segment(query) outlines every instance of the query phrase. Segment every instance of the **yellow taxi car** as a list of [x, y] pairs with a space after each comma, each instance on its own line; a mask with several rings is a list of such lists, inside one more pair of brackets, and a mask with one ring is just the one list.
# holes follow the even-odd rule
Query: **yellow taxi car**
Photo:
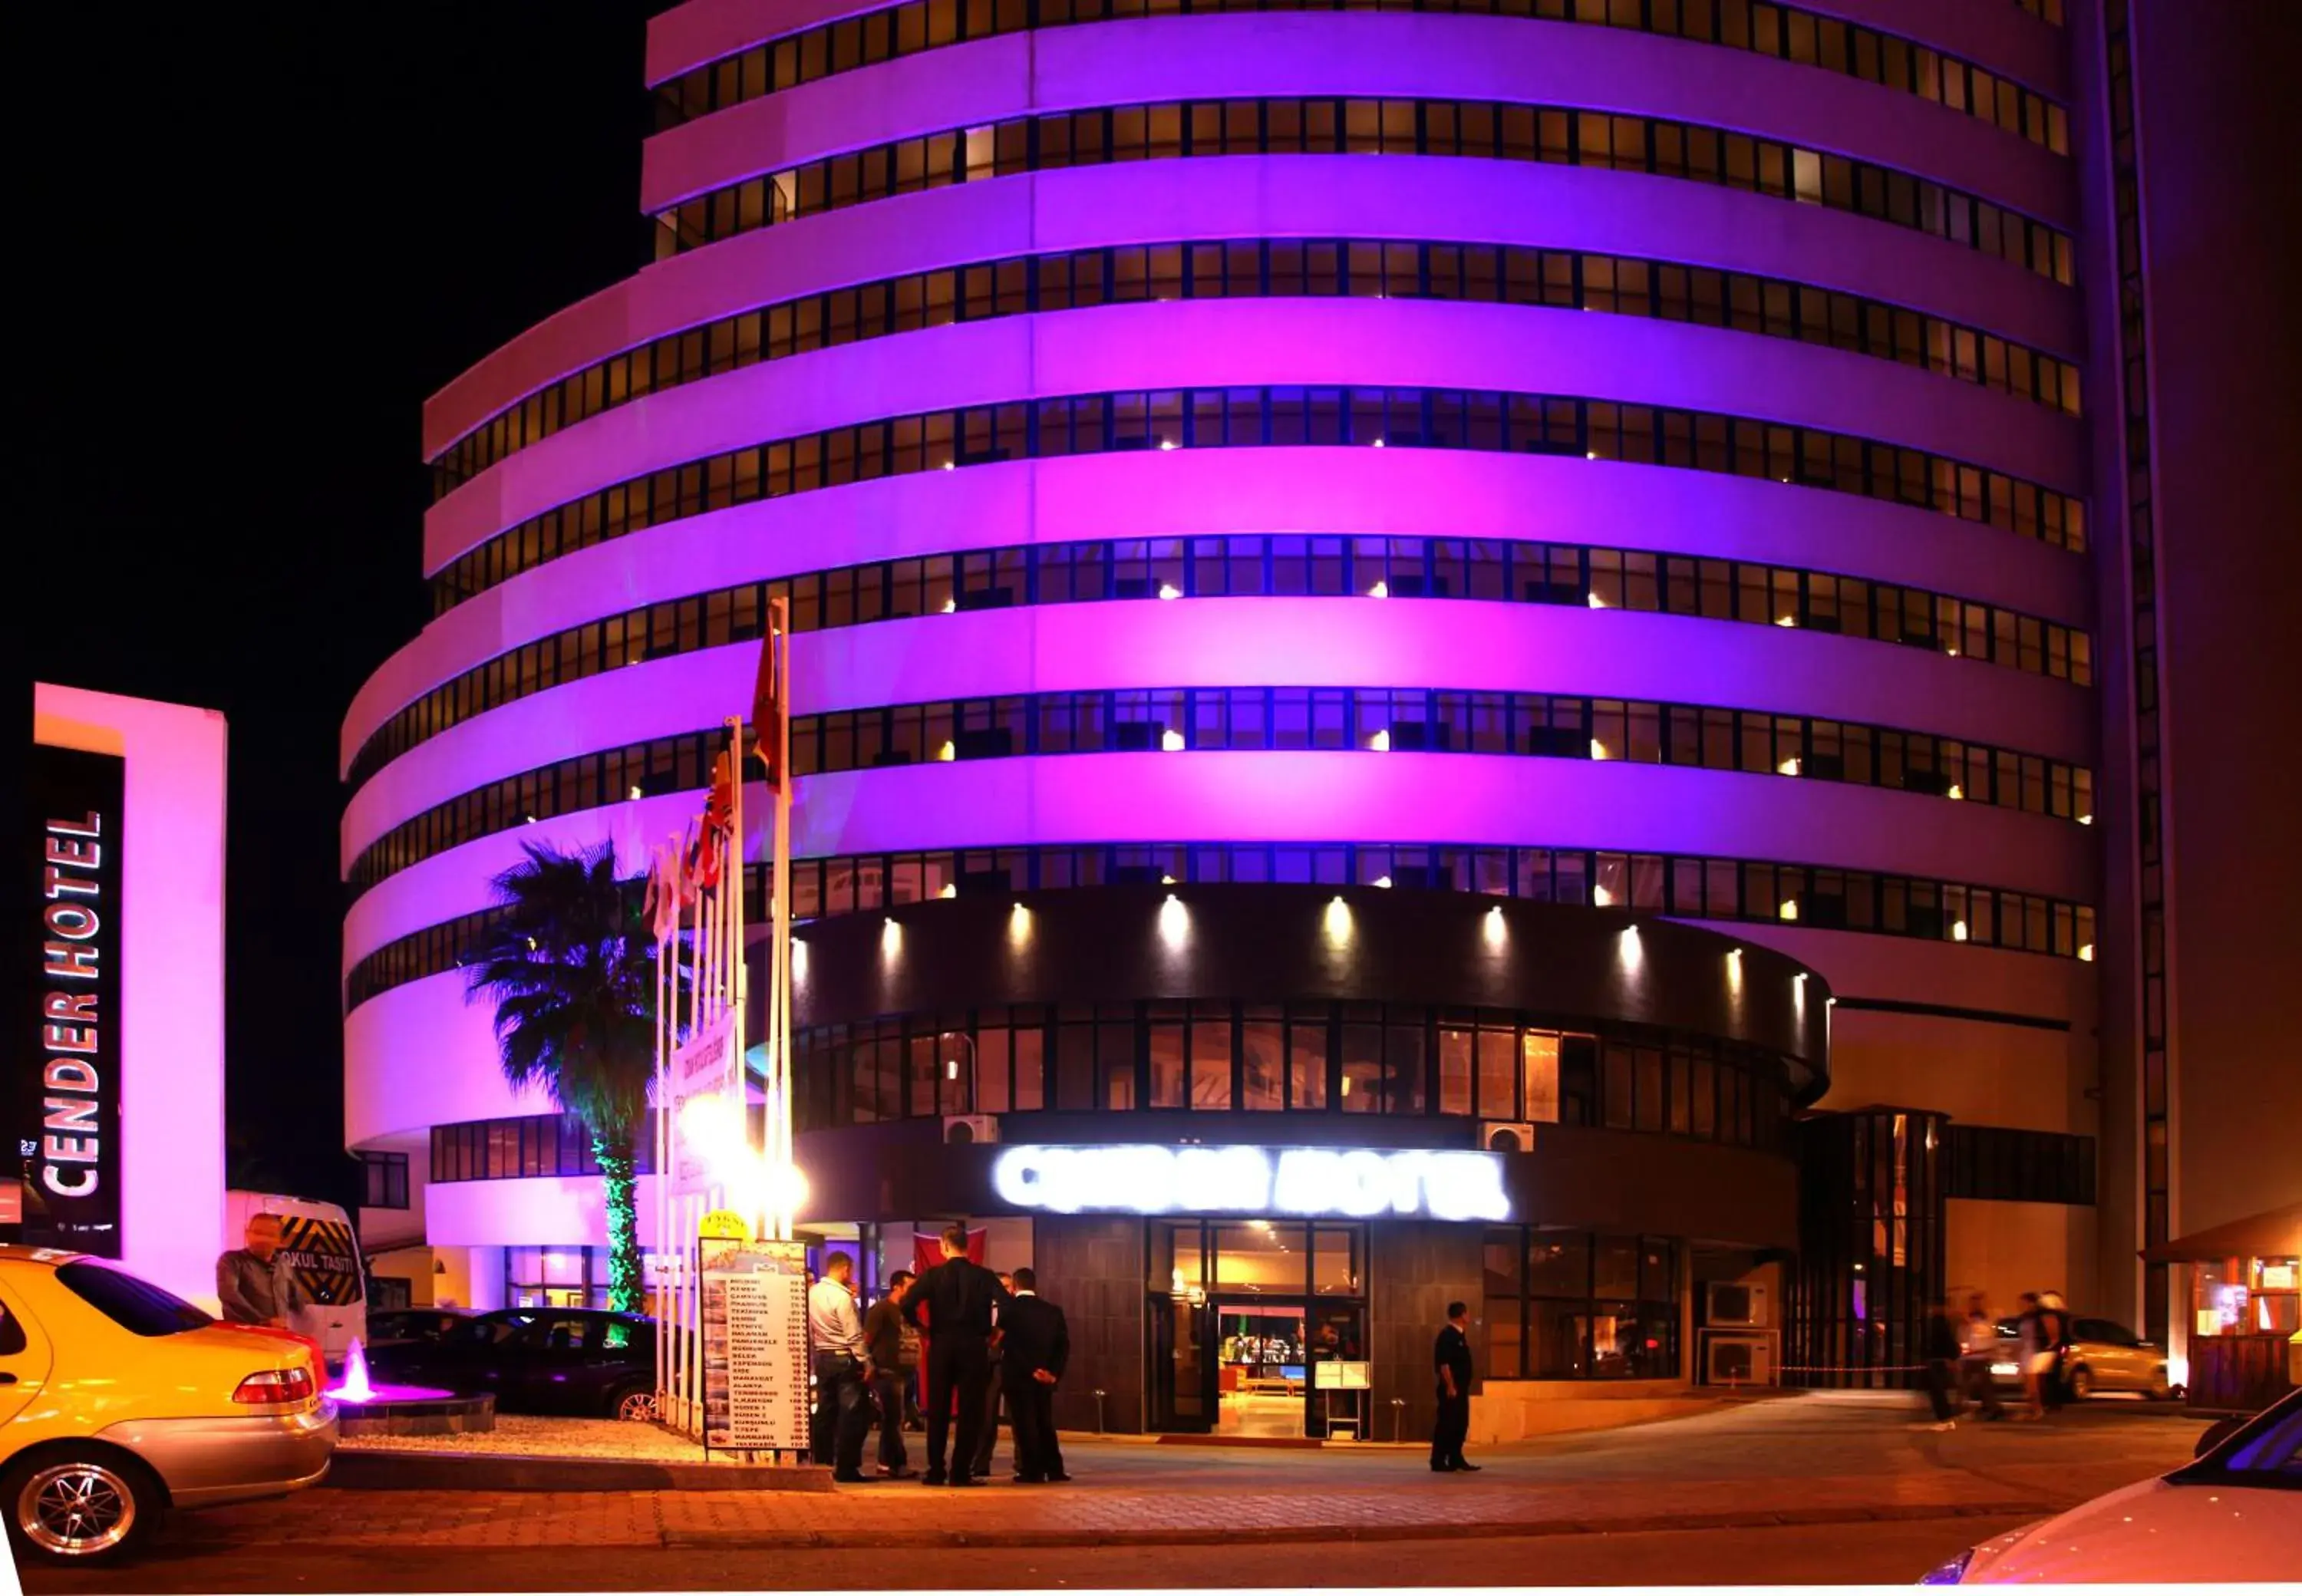
[[111, 1264], [71, 1252], [0, 1246], [0, 1512], [16, 1552], [79, 1564], [123, 1554], [146, 1539], [167, 1508], [201, 1508], [280, 1495], [316, 1483], [328, 1470], [337, 1435], [336, 1405], [322, 1391], [323, 1367], [315, 1344], [299, 1337], [218, 1323], [199, 1308]]

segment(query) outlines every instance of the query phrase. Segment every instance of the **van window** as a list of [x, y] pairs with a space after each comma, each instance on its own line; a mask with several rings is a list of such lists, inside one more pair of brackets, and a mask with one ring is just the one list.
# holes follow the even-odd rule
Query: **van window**
[[214, 1323], [207, 1314], [158, 1286], [126, 1273], [86, 1261], [76, 1261], [57, 1266], [56, 1276], [60, 1283], [122, 1327], [139, 1336], [157, 1337], [204, 1327]]

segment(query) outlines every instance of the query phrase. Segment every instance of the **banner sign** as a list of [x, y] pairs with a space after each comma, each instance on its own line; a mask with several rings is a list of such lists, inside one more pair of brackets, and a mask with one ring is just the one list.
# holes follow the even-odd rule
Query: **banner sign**
[[19, 1079], [15, 1119], [23, 1182], [21, 1241], [27, 1245], [78, 1250], [113, 1259], [121, 1256], [120, 1100], [122, 1012], [123, 758], [36, 743], [32, 751], [29, 816], [39, 830], [27, 833], [19, 845], [36, 849], [39, 896], [21, 911], [40, 917], [39, 964], [27, 972], [33, 1011], [22, 1032], [39, 1040]]
[[700, 1243], [705, 1447], [710, 1449], [806, 1451], [810, 1445], [808, 1416], [810, 1373], [805, 1247], [799, 1242], [705, 1239]]
[[741, 1065], [733, 1047], [734, 1012], [730, 1010], [673, 1052], [670, 1069], [674, 1194], [685, 1195], [701, 1191], [711, 1183], [710, 1148], [697, 1145], [688, 1133], [684, 1111], [689, 1100], [699, 1096], [733, 1102]]
[[1012, 1147], [1001, 1149], [992, 1169], [997, 1197], [1016, 1208], [1075, 1213], [1290, 1214], [1315, 1217], [1365, 1218], [1390, 1214], [1451, 1221], [1505, 1222], [1512, 1218], [1501, 1155], [1474, 1151], [1130, 1145], [1097, 1147]]

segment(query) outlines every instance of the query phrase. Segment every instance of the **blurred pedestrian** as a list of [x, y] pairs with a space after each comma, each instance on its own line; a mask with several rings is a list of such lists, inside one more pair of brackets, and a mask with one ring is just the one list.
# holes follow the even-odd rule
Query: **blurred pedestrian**
[[1988, 1313], [1985, 1297], [1979, 1293], [1970, 1297], [1961, 1334], [1960, 1383], [1964, 1399], [1976, 1405], [1983, 1420], [1995, 1421], [2005, 1417], [2005, 1409], [1997, 1398], [1993, 1365], [1997, 1358], [2000, 1340], [1994, 1317]]
[[1956, 1375], [1961, 1353], [1959, 1333], [1946, 1300], [1938, 1299], [1929, 1304], [1922, 1332], [1922, 1351], [1925, 1360], [1924, 1382], [1934, 1420], [1929, 1427], [1938, 1432], [1953, 1429], [1957, 1419]]
[[907, 1388], [916, 1373], [916, 1336], [903, 1322], [900, 1305], [915, 1275], [901, 1269], [891, 1277], [887, 1290], [870, 1308], [864, 1317], [863, 1331], [867, 1346], [869, 1387], [877, 1410], [879, 1431], [878, 1458], [879, 1476], [892, 1479], [910, 1476], [903, 1435]]
[[1069, 1350], [1067, 1322], [1062, 1308], [1036, 1295], [1036, 1273], [1027, 1266], [1012, 1272], [1013, 1300], [1003, 1309], [1004, 1347], [1001, 1362], [1015, 1455], [1015, 1480], [1022, 1483], [1064, 1483], [1071, 1477], [1066, 1473], [1053, 1419], [1052, 1398], [1067, 1364]]
[[2046, 1312], [2037, 1293], [2026, 1292], [2020, 1298], [2021, 1308], [2018, 1320], [2018, 1357], [2028, 1405], [2021, 1417], [2033, 1422], [2044, 1419], [2046, 1410], [2046, 1384], [2055, 1360]]

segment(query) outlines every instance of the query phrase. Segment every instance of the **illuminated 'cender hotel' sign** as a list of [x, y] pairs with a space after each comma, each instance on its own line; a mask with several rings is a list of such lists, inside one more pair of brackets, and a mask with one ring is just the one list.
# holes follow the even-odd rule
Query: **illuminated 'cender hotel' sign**
[[[2105, 854], [2133, 858], [2137, 772], [2100, 700], [2132, 628], [2094, 571], [2127, 567], [2116, 330], [2086, 314], [2117, 297], [2113, 240], [2088, 236], [2110, 11], [2097, 1], [1867, 0], [1861, 5], [1530, 0], [1336, 12], [1201, 1], [1155, 17], [1045, 0], [852, 9], [819, 0], [696, 0], [651, 21], [645, 71], [660, 110], [641, 181], [656, 259], [484, 357], [426, 406], [428, 625], [368, 678], [343, 722], [347, 1139], [411, 1205], [368, 1213], [369, 1247], [416, 1301], [598, 1303], [606, 1285], [601, 1188], [584, 1130], [506, 1088], [461, 967], [524, 844], [616, 844], [629, 872], [695, 811], [725, 718], [747, 709], [768, 601], [793, 614], [796, 1119], [811, 1239], [853, 1252], [871, 1291], [955, 1216], [1070, 1311], [1076, 1350], [1057, 1422], [1131, 1431], [1303, 1432], [1430, 1405], [1429, 1338], [1449, 1298], [1472, 1305], [1485, 1434], [1575, 1382], [1902, 1383], [1934, 1295], [2054, 1287], [2147, 1328], [2139, 1158], [2105, 1160], [2166, 1109], [2103, 1060], [2141, 1056], [2102, 994], [2136, 967], [2139, 885], [2110, 888]], [[1323, 1360], [1364, 1366], [1365, 1402], [1317, 1376]]]

